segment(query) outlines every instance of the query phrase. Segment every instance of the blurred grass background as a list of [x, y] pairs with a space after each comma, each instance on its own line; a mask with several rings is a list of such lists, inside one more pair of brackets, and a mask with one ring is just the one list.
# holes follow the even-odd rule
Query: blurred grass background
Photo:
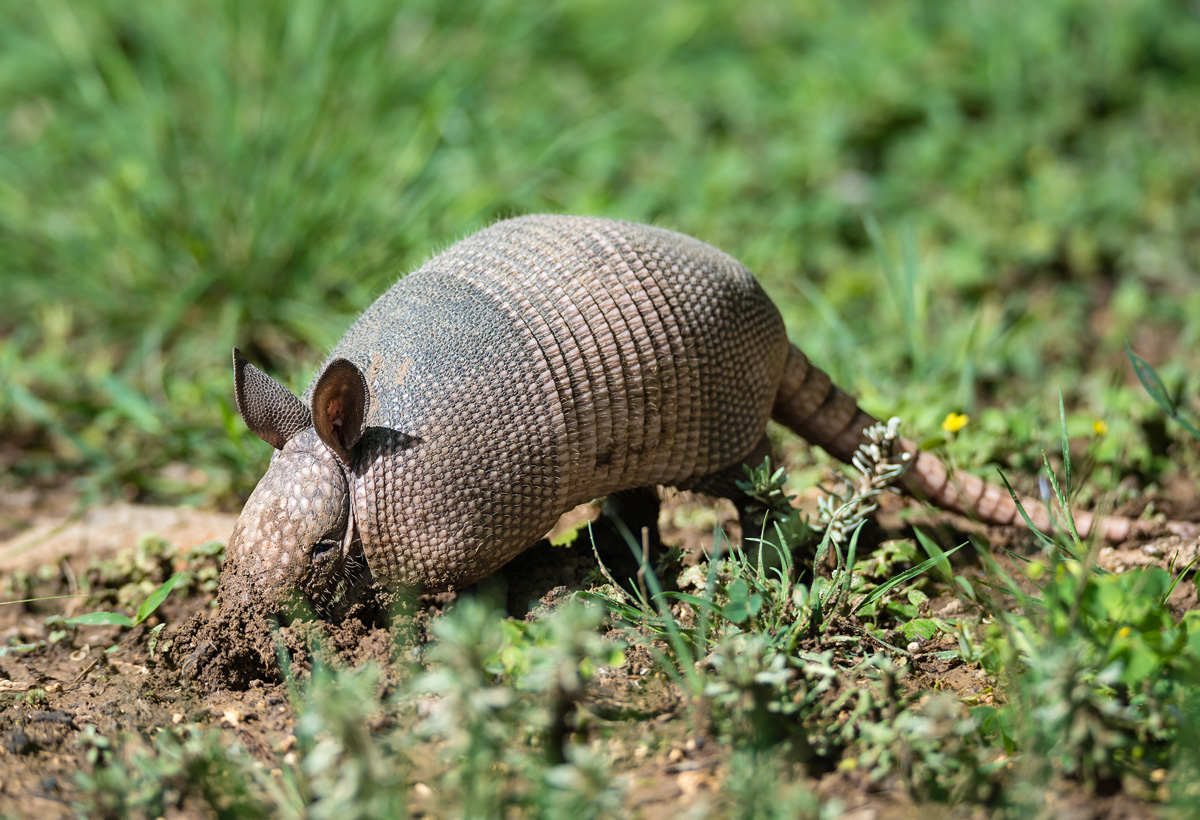
[[1065, 392], [1073, 434], [1091, 436], [1097, 419], [1109, 425], [1092, 454], [1120, 477], [1156, 478], [1180, 437], [1134, 385], [1121, 345], [1126, 337], [1174, 389], [1195, 395], [1200, 338], [1200, 6], [1193, 0], [1043, 0], [649, 3], [639, 0], [410, 2], [42, 0], [0, 5], [0, 422], [7, 484], [81, 479], [89, 494], [231, 505], [256, 481], [269, 449], [244, 431], [233, 410], [229, 350], [234, 344], [298, 391], [356, 314], [397, 277], [442, 247], [499, 217], [538, 211], [589, 213], [660, 224], [703, 238], [745, 261], [781, 305], [794, 340], [877, 413], [899, 412], [917, 437], [936, 435], [947, 412], [967, 412], [973, 420], [950, 444], [950, 454], [969, 466], [1017, 452], [1018, 467], [1029, 468], [1057, 435], [1057, 391]]

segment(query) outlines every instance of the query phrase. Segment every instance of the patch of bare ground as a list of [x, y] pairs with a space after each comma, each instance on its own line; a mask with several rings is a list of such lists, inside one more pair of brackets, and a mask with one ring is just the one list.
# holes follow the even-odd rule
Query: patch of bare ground
[[235, 515], [177, 507], [152, 506], [121, 503], [91, 508], [76, 515], [64, 515], [61, 511], [70, 507], [66, 499], [56, 498], [52, 503], [58, 511], [49, 515], [40, 510], [29, 509], [23, 516], [20, 532], [0, 541], [0, 568], [7, 572], [31, 572], [46, 566], [57, 566], [65, 559], [76, 563], [108, 558], [146, 534], [153, 534], [177, 546], [189, 547], [211, 541], [227, 542], [236, 521]]

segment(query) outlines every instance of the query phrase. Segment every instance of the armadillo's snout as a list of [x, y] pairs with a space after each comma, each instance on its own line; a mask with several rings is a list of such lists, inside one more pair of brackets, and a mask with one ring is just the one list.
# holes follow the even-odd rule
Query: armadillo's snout
[[265, 614], [290, 617], [305, 609], [305, 602], [320, 610], [333, 596], [354, 541], [347, 484], [340, 465], [310, 431], [296, 436], [274, 457], [270, 467], [246, 503], [229, 544], [225, 574], [231, 579], [239, 579], [247, 597], [252, 597]]

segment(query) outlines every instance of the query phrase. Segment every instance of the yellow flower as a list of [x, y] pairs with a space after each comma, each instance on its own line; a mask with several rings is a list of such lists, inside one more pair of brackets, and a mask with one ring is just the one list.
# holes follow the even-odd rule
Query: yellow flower
[[950, 413], [946, 417], [942, 424], [942, 429], [949, 433], [956, 433], [965, 427], [969, 423], [969, 418], [966, 414]]
[[1107, 424], [1101, 420], [1096, 420], [1093, 424], [1093, 431], [1096, 436], [1104, 436], [1108, 431]]

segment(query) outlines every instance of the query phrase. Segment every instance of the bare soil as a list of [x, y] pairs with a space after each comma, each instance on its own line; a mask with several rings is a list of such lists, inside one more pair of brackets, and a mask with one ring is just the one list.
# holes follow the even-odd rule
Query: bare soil
[[[107, 626], [66, 628], [47, 616], [120, 607], [99, 588], [111, 578], [96, 562], [116, 561], [150, 531], [173, 543], [171, 557], [152, 571], [151, 583], [185, 567], [197, 577], [216, 569], [217, 558], [189, 555], [190, 548], [228, 537], [234, 518], [221, 514], [116, 505], [71, 518], [71, 504], [59, 500], [40, 509], [34, 498], [3, 506], [10, 537], [0, 545], [0, 564], [8, 581], [4, 599], [78, 594], [83, 585], [93, 589], [93, 598], [69, 597], [0, 606], [0, 689], [0, 817], [76, 817], [81, 796], [76, 774], [93, 771], [83, 737], [92, 730], [107, 738], [153, 738], [162, 727], [194, 724], [214, 728], [272, 767], [288, 747], [295, 715], [277, 671], [275, 643], [256, 612], [227, 612], [215, 618], [214, 592], [197, 585], [186, 594], [172, 594], [147, 622], [132, 628]], [[617, 770], [629, 776], [628, 806], [631, 816], [668, 819], [700, 803], [717, 804], [729, 761], [728, 750], [688, 726], [679, 693], [665, 681], [646, 685], [651, 660], [644, 652], [630, 651], [626, 665], [597, 677], [582, 708], [598, 714], [623, 716], [607, 743]], [[279, 630], [286, 650], [301, 677], [311, 663], [315, 636], [332, 663], [354, 666], [372, 659], [388, 670], [397, 644], [380, 606], [357, 605], [339, 624], [296, 623]], [[590, 547], [546, 547], [517, 561], [507, 574], [509, 610], [520, 618], [579, 586], [593, 560]], [[817, 772], [810, 784], [822, 796], [839, 798], [851, 818], [902, 818], [918, 811], [901, 782], [872, 783], [865, 772]], [[976, 668], [934, 656], [943, 646], [932, 642], [913, 655], [908, 686], [987, 702], [994, 685]], [[713, 523], [732, 525], [732, 508], [702, 504], [690, 497], [671, 497], [661, 516], [664, 541], [692, 552], [711, 548]], [[1099, 561], [1113, 572], [1149, 564], [1183, 566], [1200, 552], [1200, 540], [1167, 537], [1103, 549]], [[1053, 812], [1064, 819], [1145, 817], [1149, 805], [1128, 793], [1099, 798], [1067, 790]], [[445, 599], [415, 602], [405, 627], [421, 638]], [[1200, 500], [1193, 485], [1189, 497], [1174, 487], [1170, 504], [1176, 515], [1200, 519]], [[1180, 612], [1200, 606], [1194, 581], [1179, 584], [1173, 602]], [[899, 509], [891, 503], [882, 512], [875, 540], [895, 536]], [[978, 817], [982, 810], [939, 806], [918, 809], [936, 817]], [[931, 522], [957, 532], [977, 526], [936, 514]], [[171, 817], [208, 816], [184, 799]], [[953, 618], [957, 600], [934, 601], [935, 614]], [[566, 578], [542, 577], [537, 570], [551, 565], [570, 567]], [[1021, 534], [987, 529], [994, 541], [1021, 542]], [[154, 626], [172, 625], [152, 650]], [[595, 509], [575, 511], [575, 520], [596, 517]]]

